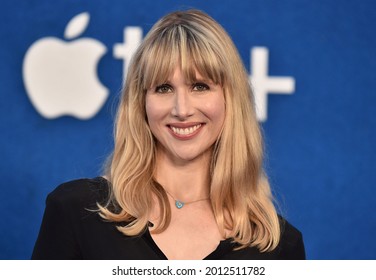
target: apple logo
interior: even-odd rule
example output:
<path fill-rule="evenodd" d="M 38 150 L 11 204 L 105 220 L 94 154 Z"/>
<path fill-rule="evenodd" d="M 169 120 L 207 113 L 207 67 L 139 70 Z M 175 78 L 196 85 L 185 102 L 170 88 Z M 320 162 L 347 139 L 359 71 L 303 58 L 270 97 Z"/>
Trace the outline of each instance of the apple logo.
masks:
<path fill-rule="evenodd" d="M 23 78 L 26 90 L 32 104 L 39 113 L 45 118 L 52 119 L 65 115 L 69 115 L 82 120 L 90 119 L 101 109 L 108 96 L 108 89 L 101 84 L 97 76 L 97 65 L 100 59 L 106 52 L 106 47 L 99 41 L 89 38 L 83 38 L 67 42 L 54 37 L 45 37 L 33 43 L 26 53 L 23 63 Z M 66 28 L 64 35 L 65 39 L 70 40 L 76 38 L 83 33 L 87 26 L 90 18 L 89 13 L 84 12 L 71 19 Z"/>

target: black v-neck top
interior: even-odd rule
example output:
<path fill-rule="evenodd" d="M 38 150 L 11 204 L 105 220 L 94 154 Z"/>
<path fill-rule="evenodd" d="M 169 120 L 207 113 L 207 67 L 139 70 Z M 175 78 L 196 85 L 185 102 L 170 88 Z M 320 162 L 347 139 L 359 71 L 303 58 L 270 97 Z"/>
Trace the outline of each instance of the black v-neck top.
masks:
<path fill-rule="evenodd" d="M 166 257 L 154 241 L 148 230 L 138 236 L 126 236 L 117 230 L 116 226 L 121 224 L 106 221 L 95 211 L 97 202 L 103 205 L 107 198 L 108 192 L 108 181 L 100 176 L 92 179 L 82 179 L 68 182 L 61 185 L 48 195 L 46 202 L 46 206 L 40 230 L 32 255 L 32 259 L 47 259 L 60 260 L 64 259 L 115 260 L 166 260 Z M 241 259 L 305 259 L 305 251 L 301 232 L 281 218 L 282 231 L 280 244 L 273 252 L 261 253 L 254 246 L 239 250 L 233 250 L 237 245 L 230 239 L 221 241 L 216 249 L 204 259 Z"/>

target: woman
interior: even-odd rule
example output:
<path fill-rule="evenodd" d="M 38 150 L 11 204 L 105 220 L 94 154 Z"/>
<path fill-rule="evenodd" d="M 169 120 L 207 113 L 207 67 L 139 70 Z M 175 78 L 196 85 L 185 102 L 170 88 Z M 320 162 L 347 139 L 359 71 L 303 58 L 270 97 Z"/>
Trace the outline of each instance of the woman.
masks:
<path fill-rule="evenodd" d="M 130 65 L 118 111 L 115 128 L 115 146 L 105 177 L 77 180 L 63 184 L 49 195 L 40 233 L 33 252 L 33 259 L 305 259 L 302 234 L 277 214 L 268 182 L 262 170 L 262 138 L 256 117 L 248 77 L 234 44 L 222 27 L 208 15 L 198 10 L 174 12 L 165 16 L 154 25 L 135 54 Z"/>

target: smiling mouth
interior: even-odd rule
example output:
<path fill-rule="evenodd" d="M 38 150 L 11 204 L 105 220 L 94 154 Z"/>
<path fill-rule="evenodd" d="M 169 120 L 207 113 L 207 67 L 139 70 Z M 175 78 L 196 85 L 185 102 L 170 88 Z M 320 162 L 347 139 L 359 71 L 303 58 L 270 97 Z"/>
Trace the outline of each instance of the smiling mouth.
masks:
<path fill-rule="evenodd" d="M 171 130 L 175 133 L 174 134 L 182 136 L 185 136 L 193 134 L 203 125 L 201 124 L 197 124 L 199 125 L 196 125 L 189 127 L 182 128 L 176 127 L 170 125 Z"/>

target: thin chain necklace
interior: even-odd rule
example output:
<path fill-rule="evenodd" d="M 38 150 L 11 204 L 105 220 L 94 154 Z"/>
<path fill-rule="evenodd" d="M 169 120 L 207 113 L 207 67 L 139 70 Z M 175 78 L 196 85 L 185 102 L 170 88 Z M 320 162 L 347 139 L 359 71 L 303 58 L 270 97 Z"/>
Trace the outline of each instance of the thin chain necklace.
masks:
<path fill-rule="evenodd" d="M 195 201 L 183 202 L 177 199 L 173 196 L 165 189 L 166 193 L 175 201 L 175 205 L 177 209 L 179 209 L 183 208 L 184 205 L 190 204 L 201 201 L 207 200 L 211 199 L 209 197 L 196 200 Z"/>

